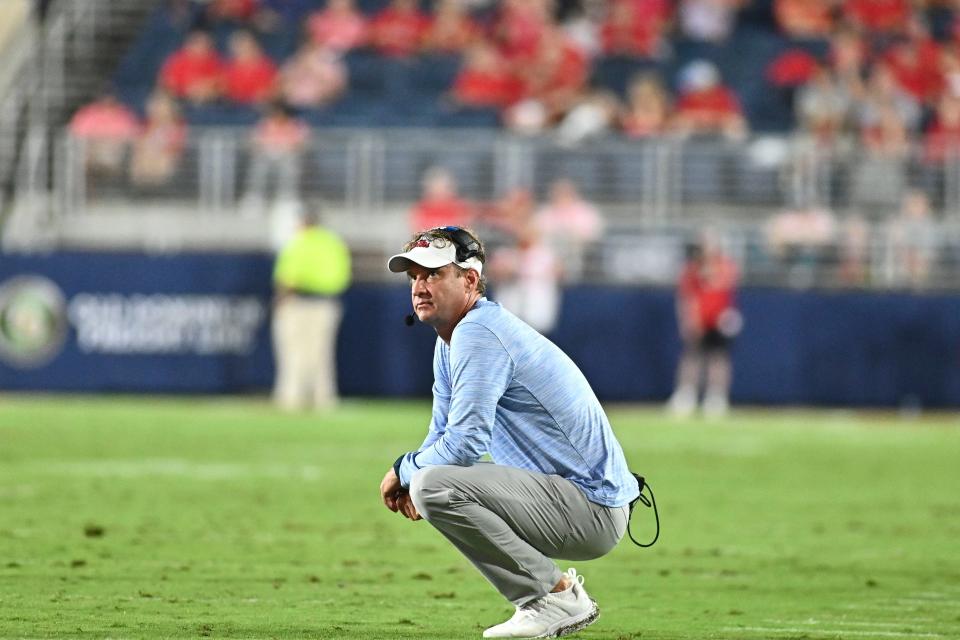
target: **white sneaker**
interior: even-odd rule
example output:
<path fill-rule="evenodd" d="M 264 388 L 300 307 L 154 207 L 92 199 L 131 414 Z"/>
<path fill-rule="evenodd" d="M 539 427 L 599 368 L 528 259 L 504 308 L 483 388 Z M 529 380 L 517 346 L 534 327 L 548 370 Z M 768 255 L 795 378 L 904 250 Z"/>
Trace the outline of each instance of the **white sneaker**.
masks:
<path fill-rule="evenodd" d="M 572 585 L 567 590 L 556 593 L 550 593 L 517 609 L 515 614 L 505 622 L 486 629 L 483 634 L 483 638 L 540 638 L 565 636 L 576 632 L 593 623 L 599 616 L 599 610 L 595 602 L 590 599 L 583 587 L 584 578 L 571 568 L 564 575 L 572 581 Z"/>
<path fill-rule="evenodd" d="M 726 395 L 722 393 L 708 393 L 704 399 L 702 408 L 703 412 L 706 417 L 715 419 L 725 417 L 729 411 L 729 402 Z"/>
<path fill-rule="evenodd" d="M 676 390 L 670 398 L 667 405 L 667 409 L 672 417 L 684 419 L 692 417 L 697 407 L 697 395 L 694 390 L 681 387 Z"/>

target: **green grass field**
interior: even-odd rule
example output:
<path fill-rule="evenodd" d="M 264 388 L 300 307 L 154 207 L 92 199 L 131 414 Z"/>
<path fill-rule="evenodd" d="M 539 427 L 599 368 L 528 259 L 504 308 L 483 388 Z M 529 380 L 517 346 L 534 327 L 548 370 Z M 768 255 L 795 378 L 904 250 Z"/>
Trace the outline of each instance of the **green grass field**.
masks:
<path fill-rule="evenodd" d="M 378 482 L 395 456 L 419 444 L 429 415 L 426 402 L 348 401 L 338 412 L 324 417 L 279 415 L 264 400 L 35 397 L 5 396 L 0 397 L 0 637 L 225 638 L 479 638 L 483 628 L 509 617 L 512 608 L 425 522 L 409 523 L 378 504 Z M 576 564 L 602 611 L 599 622 L 575 637 L 605 639 L 960 638 L 960 419 L 954 414 L 903 422 L 894 415 L 827 412 L 742 412 L 723 422 L 670 422 L 656 410 L 614 406 L 609 413 L 633 467 L 647 476 L 656 492 L 662 520 L 661 542 L 648 551 L 625 542 L 604 559 Z M 652 514 L 642 511 L 634 516 L 636 536 L 651 534 Z"/>

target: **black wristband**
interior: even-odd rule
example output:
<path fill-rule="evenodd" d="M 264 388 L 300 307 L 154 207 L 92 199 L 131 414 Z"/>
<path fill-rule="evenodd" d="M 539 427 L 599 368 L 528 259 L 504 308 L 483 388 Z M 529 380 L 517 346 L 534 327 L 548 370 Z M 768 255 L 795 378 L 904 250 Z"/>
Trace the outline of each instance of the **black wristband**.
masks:
<path fill-rule="evenodd" d="M 393 469 L 398 479 L 400 478 L 400 467 L 403 460 L 407 454 L 405 453 L 397 458 L 393 465 Z M 409 487 L 404 487 L 401 480 L 401 486 L 405 489 Z"/>

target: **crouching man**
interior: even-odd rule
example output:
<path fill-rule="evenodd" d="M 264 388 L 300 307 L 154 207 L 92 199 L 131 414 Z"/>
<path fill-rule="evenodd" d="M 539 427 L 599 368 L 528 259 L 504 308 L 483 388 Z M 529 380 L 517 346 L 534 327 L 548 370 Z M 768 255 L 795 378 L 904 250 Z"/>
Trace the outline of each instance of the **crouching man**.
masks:
<path fill-rule="evenodd" d="M 627 528 L 630 502 L 638 497 L 638 487 L 602 408 L 581 371 L 559 348 L 496 303 L 485 299 L 484 248 L 474 234 L 456 226 L 422 231 L 388 262 L 389 270 L 409 276 L 414 314 L 438 333 L 433 362 L 434 377 L 432 418 L 426 439 L 418 449 L 400 456 L 380 483 L 381 497 L 387 508 L 412 520 L 425 519 L 457 547 L 517 610 L 509 620 L 485 630 L 484 638 L 556 637 L 578 631 L 596 620 L 600 611 L 587 594 L 575 569 L 562 573 L 551 558 L 586 560 L 603 556 L 615 547 Z M 493 463 L 477 462 L 484 453 L 489 453 Z"/>

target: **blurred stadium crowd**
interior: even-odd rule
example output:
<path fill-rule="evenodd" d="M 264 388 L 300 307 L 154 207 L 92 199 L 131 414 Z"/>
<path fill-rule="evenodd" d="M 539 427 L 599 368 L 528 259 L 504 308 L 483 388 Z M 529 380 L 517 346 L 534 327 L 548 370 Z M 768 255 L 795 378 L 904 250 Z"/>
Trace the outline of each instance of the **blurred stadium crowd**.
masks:
<path fill-rule="evenodd" d="M 943 372 L 953 366 L 953 307 L 960 284 L 960 2 L 906 0 L 207 0 L 12 0 L 1 7 L 44 5 L 22 29 L 8 28 L 0 77 L 0 248 L 29 266 L 40 255 L 52 254 L 49 268 L 78 274 L 71 261 L 108 263 L 122 254 L 170 261 L 170 278 L 194 268 L 225 281 L 197 283 L 207 293 L 234 292 L 243 270 L 263 275 L 265 261 L 295 234 L 299 216 L 319 208 L 328 227 L 350 247 L 355 298 L 390 306 L 398 285 L 383 265 L 413 230 L 446 225 L 470 226 L 487 242 L 492 295 L 536 328 L 595 357 L 660 349 L 672 368 L 677 330 L 673 291 L 706 292 L 717 302 L 710 321 L 729 340 L 745 323 L 724 312 L 736 296 L 750 325 L 747 353 L 794 352 L 797 372 L 773 390 L 762 357 L 743 368 L 756 374 L 744 397 L 760 401 L 896 402 L 924 384 L 940 384 L 930 403 L 954 397 Z M 666 397 L 667 368 L 653 366 L 628 383 L 615 376 L 602 382 L 609 397 Z M 856 381 L 871 373 L 891 383 L 866 397 L 859 383 L 844 386 L 814 366 L 834 358 L 858 362 Z M 602 336 L 618 346 L 596 350 L 579 334 L 603 305 L 619 329 Z M 114 288 L 135 298 L 152 284 L 118 279 Z M 406 393 L 388 376 L 376 392 Z M 63 289 L 78 296 L 94 285 L 75 282 Z M 888 375 L 872 360 L 877 353 L 888 354 Z M 790 379 L 820 384 L 799 394 Z M 691 284 L 694 271 L 719 282 Z M 859 289 L 885 290 L 886 295 L 860 296 Z M 715 377 L 729 387 L 729 365 Z M 860 324 L 875 319 L 870 339 Z M 347 389 L 370 394 L 365 382 Z"/>
<path fill-rule="evenodd" d="M 748 130 L 786 132 L 798 127 L 825 141 L 849 133 L 879 152 L 890 153 L 910 135 L 927 134 L 930 156 L 941 156 L 960 139 L 960 30 L 952 0 L 504 0 L 330 0 L 164 0 L 113 77 L 120 98 L 138 118 L 161 119 L 149 106 L 156 92 L 175 99 L 190 124 L 252 124 L 261 118 L 263 104 L 281 100 L 312 125 L 499 125 L 528 134 L 558 126 L 572 136 L 611 131 L 633 138 L 666 134 L 743 136 Z"/>
<path fill-rule="evenodd" d="M 955 2 L 940 0 L 503 0 L 162 0 L 126 53 L 101 96 L 77 109 L 68 126 L 73 139 L 83 141 L 87 175 L 107 182 L 121 174 L 125 189 L 160 196 L 182 171 L 196 131 L 227 126 L 246 130 L 250 153 L 241 190 L 246 211 L 263 210 L 268 193 L 286 201 L 302 197 L 303 156 L 315 149 L 314 133 L 333 129 L 417 127 L 486 128 L 557 145 L 546 153 L 584 156 L 601 146 L 668 142 L 687 145 L 681 199 L 717 209 L 697 216 L 715 225 L 742 217 L 742 205 L 761 204 L 763 221 L 739 250 L 742 263 L 754 244 L 791 284 L 812 285 L 819 273 L 811 266 L 828 259 L 837 283 L 924 286 L 937 261 L 948 267 L 958 261 L 952 235 L 938 230 L 938 222 L 951 220 L 953 172 L 960 147 L 960 15 Z M 425 201 L 414 211 L 412 227 L 441 221 L 477 225 L 519 246 L 538 236 L 562 237 L 560 251 L 576 279 L 587 244 L 598 239 L 604 216 L 639 195 L 638 176 L 648 169 L 621 161 L 611 174 L 600 165 L 577 176 L 561 167 L 513 189 L 474 186 L 474 202 L 457 198 L 457 174 L 431 158 L 417 158 L 415 182 L 423 182 Z M 560 191 L 591 196 L 601 206 L 597 221 L 570 235 L 523 212 L 561 183 Z M 806 172 L 819 187 L 819 197 L 780 185 Z M 784 139 L 804 140 L 806 158 L 785 150 Z M 743 175 L 750 162 L 778 170 Z M 389 176 L 385 200 L 404 200 L 403 194 L 389 193 Z"/>

